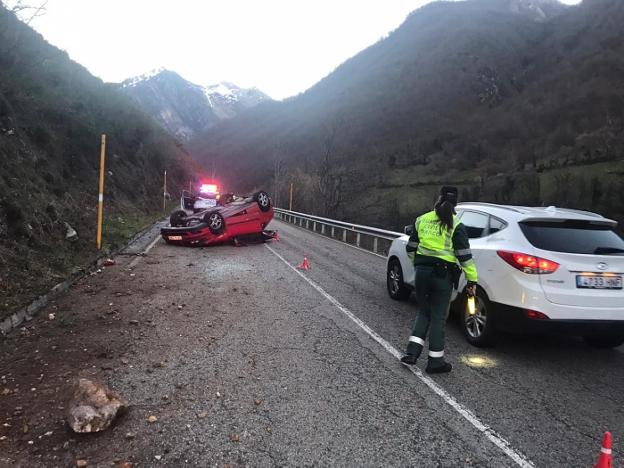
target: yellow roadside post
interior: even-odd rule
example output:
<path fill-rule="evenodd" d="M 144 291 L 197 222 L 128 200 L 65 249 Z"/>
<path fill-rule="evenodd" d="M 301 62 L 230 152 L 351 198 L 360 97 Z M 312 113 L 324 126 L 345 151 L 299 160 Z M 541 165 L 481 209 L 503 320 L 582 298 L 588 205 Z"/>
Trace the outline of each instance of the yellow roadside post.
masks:
<path fill-rule="evenodd" d="M 167 184 L 167 172 L 165 169 L 164 174 L 163 194 L 163 212 L 167 211 L 166 210 L 166 204 Z"/>
<path fill-rule="evenodd" d="M 290 184 L 289 199 L 289 211 L 292 211 L 292 207 L 293 189 L 293 183 Z"/>
<path fill-rule="evenodd" d="M 106 135 L 102 133 L 101 138 L 100 168 L 99 179 L 99 185 L 98 208 L 97 231 L 97 240 L 96 238 L 97 249 L 100 250 L 101 248 L 102 227 L 103 213 L 103 204 L 104 182 L 105 153 L 106 141 Z"/>

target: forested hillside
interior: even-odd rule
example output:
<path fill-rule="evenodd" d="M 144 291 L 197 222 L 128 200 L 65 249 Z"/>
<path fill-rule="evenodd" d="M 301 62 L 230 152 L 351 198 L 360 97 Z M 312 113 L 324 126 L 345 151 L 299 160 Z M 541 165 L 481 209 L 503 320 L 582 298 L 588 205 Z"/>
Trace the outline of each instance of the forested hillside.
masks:
<path fill-rule="evenodd" d="M 264 103 L 237 118 L 219 125 L 194 141 L 193 153 L 219 171 L 229 183 L 243 190 L 262 185 L 276 192 L 277 203 L 285 204 L 288 183 L 295 183 L 295 209 L 395 228 L 409 222 L 415 214 L 428 208 L 440 184 L 458 184 L 464 199 L 533 205 L 552 204 L 597 210 L 622 220 L 624 213 L 618 198 L 624 187 L 624 3 L 620 0 L 585 0 L 580 6 L 566 7 L 552 0 L 470 0 L 462 2 L 436 2 L 414 11 L 396 31 L 349 60 L 306 92 L 283 102 Z"/>
<path fill-rule="evenodd" d="M 107 85 L 87 72 L 83 67 L 69 59 L 66 53 L 48 44 L 42 37 L 20 21 L 0 4 L 0 318 L 67 277 L 96 256 L 95 241 L 100 134 L 108 135 L 104 235 L 105 250 L 115 249 L 159 212 L 162 198 L 162 175 L 166 168 L 173 184 L 187 178 L 184 167 L 188 164 L 188 157 L 177 148 L 173 139 L 148 117 L 133 107 L 128 98 L 119 92 L 116 85 Z M 66 238 L 74 230 L 78 235 Z"/>

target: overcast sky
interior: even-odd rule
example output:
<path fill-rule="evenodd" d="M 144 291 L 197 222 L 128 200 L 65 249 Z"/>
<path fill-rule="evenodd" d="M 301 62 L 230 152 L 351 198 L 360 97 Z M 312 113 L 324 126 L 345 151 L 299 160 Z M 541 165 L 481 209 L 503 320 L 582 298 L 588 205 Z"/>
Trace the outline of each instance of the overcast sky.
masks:
<path fill-rule="evenodd" d="M 243 87 L 255 86 L 278 100 L 302 92 L 325 76 L 347 59 L 397 28 L 410 13 L 430 0 L 116 0 L 49 0 L 46 14 L 30 23 L 51 43 L 67 51 L 72 58 L 106 81 L 118 82 L 162 66 L 175 71 L 194 83 L 205 85 L 227 80 Z M 581 0 L 566 0 L 565 3 L 574 4 Z M 25 3 L 36 4 L 43 0 L 33 0 Z"/>

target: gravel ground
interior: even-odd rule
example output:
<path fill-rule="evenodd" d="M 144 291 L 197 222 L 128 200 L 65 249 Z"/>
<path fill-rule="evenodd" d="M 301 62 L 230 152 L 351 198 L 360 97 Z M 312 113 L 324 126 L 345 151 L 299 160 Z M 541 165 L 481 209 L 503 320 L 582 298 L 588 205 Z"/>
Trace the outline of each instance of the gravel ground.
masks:
<path fill-rule="evenodd" d="M 77 460 L 87 460 L 89 466 L 112 466 L 130 461 L 135 466 L 407 466 L 516 466 L 509 458 L 339 310 L 262 244 L 243 247 L 177 248 L 160 242 L 144 257 L 118 256 L 116 265 L 83 280 L 30 323 L 0 341 L 0 466 L 75 466 Z M 594 351 L 573 340 L 510 337 L 496 349 L 484 353 L 468 346 L 453 325 L 449 325 L 449 353 L 455 372 L 434 379 L 539 466 L 590 466 L 598 453 L 602 429 L 611 429 L 616 437 L 624 432 L 621 403 L 622 351 Z M 308 253 L 312 267 L 307 275 L 399 350 L 403 348 L 416 309 L 413 303 L 390 302 L 384 290 L 385 260 L 276 221 L 282 241 L 270 246 L 294 266 Z M 109 431 L 80 437 L 68 431 L 63 421 L 70 382 L 79 376 L 95 379 L 120 392 L 131 408 Z M 491 367 L 475 367 L 470 356 L 486 357 Z M 136 252 L 151 242 L 149 233 Z"/>

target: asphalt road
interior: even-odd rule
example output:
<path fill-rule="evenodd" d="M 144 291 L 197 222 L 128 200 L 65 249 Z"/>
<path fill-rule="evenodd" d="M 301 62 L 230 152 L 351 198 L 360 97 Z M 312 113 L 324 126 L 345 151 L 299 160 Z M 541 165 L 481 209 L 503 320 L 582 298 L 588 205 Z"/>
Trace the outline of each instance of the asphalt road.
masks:
<path fill-rule="evenodd" d="M 622 350 L 597 351 L 574 339 L 508 336 L 494 349 L 484 351 L 468 346 L 455 323 L 447 326 L 447 357 L 454 365 L 453 373 L 429 379 L 398 363 L 397 354 L 404 346 L 418 306 L 412 301 L 401 303 L 390 300 L 385 290 L 385 259 L 278 221 L 272 221 L 282 241 L 241 247 L 179 248 L 157 241 L 145 257 L 119 256 L 116 265 L 81 281 L 68 294 L 41 312 L 41 317 L 2 342 L 0 384 L 10 392 L 0 398 L 0 466 L 73 466 L 78 458 L 102 467 L 128 461 L 138 466 L 496 466 L 589 467 L 597 460 L 603 430 L 614 432 L 615 464 L 622 464 L 624 357 Z M 73 376 L 103 381 L 127 399 L 131 410 L 106 432 L 84 436 L 72 435 L 63 425 L 64 397 Z M 304 272 L 294 269 L 307 253 L 312 269 Z M 152 245 L 151 233 L 140 240 L 142 246 Z"/>
<path fill-rule="evenodd" d="M 504 336 L 496 348 L 485 350 L 472 347 L 464 340 L 457 322 L 447 324 L 447 359 L 454 364 L 454 371 L 447 376 L 436 377 L 436 381 L 459 402 L 468 408 L 537 466 L 586 467 L 595 464 L 603 432 L 608 429 L 615 435 L 614 462 L 618 466 L 624 463 L 622 452 L 624 432 L 624 349 L 596 350 L 585 345 L 580 339 L 542 336 Z M 282 241 L 272 247 L 292 264 L 298 263 L 305 252 L 313 267 L 305 274 L 395 347 L 403 351 L 417 308 L 415 302 L 400 303 L 390 300 L 385 290 L 385 259 L 276 220 L 275 227 L 280 230 Z M 436 400 L 416 379 L 410 379 L 405 385 L 428 401 Z M 487 448 L 491 443 L 473 431 L 471 440 Z M 500 460 L 492 459 L 486 464 L 499 467 Z M 426 423 L 440 425 L 439 420 Z"/>

